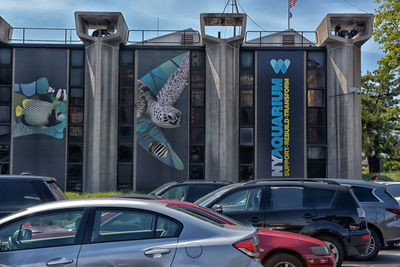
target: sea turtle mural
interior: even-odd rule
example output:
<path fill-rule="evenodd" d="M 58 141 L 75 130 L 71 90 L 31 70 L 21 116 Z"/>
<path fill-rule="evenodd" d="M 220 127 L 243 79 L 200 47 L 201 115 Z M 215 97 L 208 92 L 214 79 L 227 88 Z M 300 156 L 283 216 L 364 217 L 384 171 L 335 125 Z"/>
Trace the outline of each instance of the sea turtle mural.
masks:
<path fill-rule="evenodd" d="M 182 171 L 184 168 L 182 161 L 176 153 L 162 132 L 162 128 L 176 128 L 180 126 L 182 115 L 181 111 L 173 106 L 178 100 L 188 84 L 189 74 L 189 62 L 190 64 L 189 52 L 185 52 L 165 62 L 145 75 L 137 81 L 138 85 L 136 102 L 137 118 L 137 138 L 139 145 L 151 155 L 165 164 Z"/>

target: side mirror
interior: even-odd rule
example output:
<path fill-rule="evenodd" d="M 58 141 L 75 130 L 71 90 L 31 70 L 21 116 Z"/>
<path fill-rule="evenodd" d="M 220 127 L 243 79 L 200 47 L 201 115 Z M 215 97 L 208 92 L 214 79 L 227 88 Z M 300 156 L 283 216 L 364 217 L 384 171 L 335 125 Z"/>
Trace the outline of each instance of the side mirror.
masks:
<path fill-rule="evenodd" d="M 223 213 L 223 209 L 221 205 L 217 204 L 215 204 L 212 206 L 212 210 L 214 210 L 214 211 L 219 213 Z"/>

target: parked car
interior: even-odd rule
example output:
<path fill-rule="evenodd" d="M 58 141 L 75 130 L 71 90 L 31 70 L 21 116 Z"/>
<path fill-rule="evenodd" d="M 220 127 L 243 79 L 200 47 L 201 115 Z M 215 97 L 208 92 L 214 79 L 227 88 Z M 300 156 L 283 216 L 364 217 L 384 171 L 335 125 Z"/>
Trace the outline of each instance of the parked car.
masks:
<path fill-rule="evenodd" d="M 364 209 L 366 214 L 367 225 L 371 233 L 371 241 L 366 253 L 357 257 L 357 259 L 364 260 L 371 260 L 376 256 L 382 247 L 390 246 L 400 242 L 400 204 L 392 195 L 391 191 L 387 185 L 379 183 L 360 180 L 344 179 L 328 179 L 328 181 L 339 184 L 351 186 L 352 190 Z"/>
<path fill-rule="evenodd" d="M 284 266 L 286 265 L 294 267 L 313 267 L 322 266 L 326 267 L 330 266 L 333 267 L 335 264 L 334 256 L 323 242 L 317 239 L 302 235 L 281 231 L 276 231 L 264 228 L 259 228 L 257 235 L 259 240 L 260 256 L 260 260 L 265 267 L 274 266 Z M 221 223 L 233 225 L 244 225 L 239 222 L 231 218 L 207 208 L 198 206 L 197 204 L 183 201 L 165 200 L 157 200 L 166 203 L 170 206 L 176 206 L 200 216 L 203 216 L 218 223 Z"/>
<path fill-rule="evenodd" d="M 148 194 L 160 196 L 164 199 L 175 200 L 179 200 L 184 201 L 193 202 L 205 195 L 221 187 L 232 183 L 230 182 L 222 181 L 200 180 L 183 180 L 167 183 L 162 185 Z"/>
<path fill-rule="evenodd" d="M 56 183 L 56 179 L 51 177 L 16 175 L 0 175 L 0 195 L 1 199 L 0 204 L 0 218 L 17 211 L 33 205 L 59 200 L 65 200 L 67 198 L 63 192 Z"/>
<path fill-rule="evenodd" d="M 390 182 L 387 181 L 383 182 L 378 182 L 376 183 L 382 184 L 386 186 L 388 192 L 399 202 L 400 202 L 400 182 Z"/>
<path fill-rule="evenodd" d="M 325 242 L 335 255 L 336 266 L 340 266 L 345 256 L 356 256 L 366 252 L 370 239 L 370 233 L 366 226 L 365 213 L 352 192 L 348 187 L 320 182 L 280 181 L 257 180 L 246 183 L 229 185 L 212 192 L 194 203 L 201 206 L 211 208 L 237 220 L 245 224 L 250 224 L 277 230 L 283 230 L 302 234 L 317 238 Z"/>
<path fill-rule="evenodd" d="M 232 225 L 220 224 L 207 220 L 200 216 L 196 217 L 169 207 L 164 203 L 158 203 L 152 200 L 98 199 L 60 201 L 34 206 L 0 219 L 0 239 L 1 243 L 0 262 L 8 266 L 45 266 L 60 265 L 97 266 L 130 266 L 134 267 L 159 266 L 179 266 L 260 267 L 258 241 L 255 228 Z"/>

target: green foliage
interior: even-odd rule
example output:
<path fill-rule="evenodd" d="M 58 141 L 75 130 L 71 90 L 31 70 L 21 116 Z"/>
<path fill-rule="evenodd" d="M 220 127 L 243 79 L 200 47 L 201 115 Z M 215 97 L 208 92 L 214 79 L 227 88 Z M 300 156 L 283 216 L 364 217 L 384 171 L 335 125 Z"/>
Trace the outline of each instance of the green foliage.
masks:
<path fill-rule="evenodd" d="M 376 173 L 378 177 L 378 181 L 400 181 L 400 171 L 396 171 L 398 172 L 392 172 Z M 374 173 L 369 173 L 371 174 L 363 174 L 362 177 L 363 180 L 367 180 L 370 181 L 373 174 Z"/>
<path fill-rule="evenodd" d="M 74 199 L 93 198 L 98 198 L 109 197 L 117 195 L 133 193 L 135 192 L 127 191 L 115 191 L 113 192 L 108 192 L 90 193 L 83 193 L 83 194 L 75 192 L 67 192 L 65 193 L 69 200 L 70 199 Z"/>
<path fill-rule="evenodd" d="M 368 73 L 362 79 L 362 86 L 363 90 L 362 101 L 362 143 L 363 151 L 368 158 L 376 158 L 385 156 L 385 166 L 386 170 L 400 170 L 400 151 L 400 140 L 399 136 L 400 126 L 400 82 L 399 78 L 400 62 L 400 0 L 375 0 L 379 6 L 375 11 L 374 39 L 379 43 L 384 53 L 384 57 L 378 61 L 379 66 L 377 70 Z"/>

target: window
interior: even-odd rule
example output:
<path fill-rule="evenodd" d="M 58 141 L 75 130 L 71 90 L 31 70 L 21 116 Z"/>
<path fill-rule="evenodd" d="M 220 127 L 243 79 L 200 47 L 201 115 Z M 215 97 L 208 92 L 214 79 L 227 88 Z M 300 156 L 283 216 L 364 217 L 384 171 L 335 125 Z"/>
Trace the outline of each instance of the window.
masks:
<path fill-rule="evenodd" d="M 189 189 L 189 185 L 178 185 L 170 188 L 165 192 L 161 195 L 164 199 L 173 200 L 182 200 L 186 198 L 188 194 Z"/>
<path fill-rule="evenodd" d="M 308 208 L 311 206 L 307 202 L 306 197 L 305 199 L 304 189 L 299 187 L 300 188 L 294 187 L 271 187 L 271 201 L 270 199 L 271 206 L 271 210 L 286 210 L 301 209 Z"/>
<path fill-rule="evenodd" d="M 313 200 L 314 207 L 317 208 L 327 208 L 331 207 L 332 203 L 334 199 L 335 191 L 331 190 L 323 189 L 309 189 L 310 194 Z"/>
<path fill-rule="evenodd" d="M 171 219 L 151 213 L 133 210 L 97 210 L 95 216 L 94 224 L 91 237 L 91 242 L 105 242 L 114 241 L 135 240 L 157 238 L 162 238 L 175 237 L 179 236 L 180 231 L 182 227 L 179 223 Z"/>
<path fill-rule="evenodd" d="M 43 185 L 42 183 L 26 182 L 18 182 L 4 181 L 0 182 L 0 186 L 1 206 L 0 210 L 7 211 L 14 211 L 22 209 L 31 206 L 42 203 L 47 202 L 46 196 L 42 192 L 45 190 L 40 190 Z"/>
<path fill-rule="evenodd" d="M 134 120 L 134 78 L 134 50 L 120 50 L 119 88 L 119 123 L 118 156 L 117 188 L 120 190 L 131 190 L 133 187 L 133 160 Z"/>
<path fill-rule="evenodd" d="M 82 192 L 83 162 L 83 155 L 84 123 L 84 98 L 85 94 L 84 89 L 84 61 L 85 51 L 80 49 L 70 49 L 70 76 L 69 99 L 69 108 L 68 115 L 69 113 L 68 130 L 68 158 L 67 181 L 67 191 L 75 191 Z"/>
<path fill-rule="evenodd" d="M 373 193 L 373 189 L 372 188 L 368 188 L 362 187 L 352 186 L 352 189 L 359 202 L 379 202 L 379 199 L 376 198 Z"/>
<path fill-rule="evenodd" d="M 215 185 L 211 184 L 212 185 L 204 184 L 196 184 L 194 185 L 190 185 L 189 193 L 187 197 L 186 196 L 185 201 L 193 202 L 200 198 L 201 197 L 209 193 L 215 189 Z"/>
<path fill-rule="evenodd" d="M 224 212 L 250 211 L 259 211 L 260 209 L 261 196 L 262 188 L 255 188 L 251 189 L 242 190 L 234 192 L 221 200 L 217 203 L 221 206 Z"/>
<path fill-rule="evenodd" d="M 12 82 L 12 57 L 13 59 L 12 49 L 8 48 L 0 48 L 0 174 L 9 174 L 10 153 L 10 149 L 11 135 L 10 136 L 11 118 Z"/>
<path fill-rule="evenodd" d="M 254 140 L 255 118 L 255 107 L 254 103 L 255 95 L 254 91 L 255 83 L 255 68 L 254 51 L 241 51 L 240 56 L 239 85 L 240 89 L 239 110 L 239 137 L 240 141 L 239 154 L 239 177 L 240 181 L 245 181 L 253 179 L 254 157 Z"/>
<path fill-rule="evenodd" d="M 10 224 L 0 229 L 1 251 L 5 251 L 38 248 L 45 247 L 63 246 L 75 244 L 75 239 L 78 227 L 83 215 L 83 210 L 68 210 L 70 211 L 57 212 L 39 215 Z"/>

